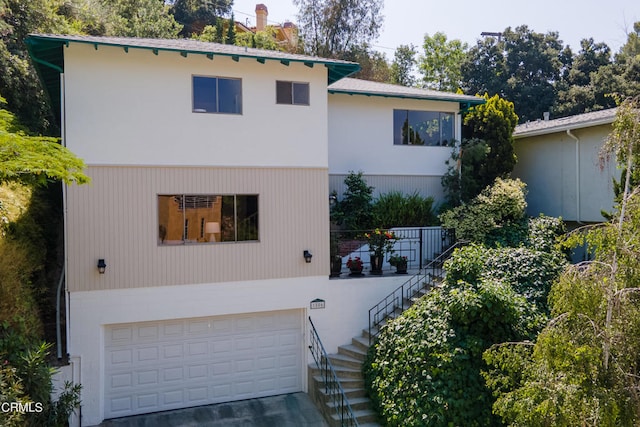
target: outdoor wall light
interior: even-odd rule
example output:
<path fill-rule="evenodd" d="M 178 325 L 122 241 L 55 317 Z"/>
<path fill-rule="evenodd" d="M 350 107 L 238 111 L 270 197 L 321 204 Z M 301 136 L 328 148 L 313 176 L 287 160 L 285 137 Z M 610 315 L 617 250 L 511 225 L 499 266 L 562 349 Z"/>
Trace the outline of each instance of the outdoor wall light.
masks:
<path fill-rule="evenodd" d="M 303 255 L 304 258 L 306 263 L 311 263 L 312 255 L 308 250 L 304 250 Z"/>
<path fill-rule="evenodd" d="M 103 259 L 99 259 L 97 265 L 98 272 L 101 274 L 103 274 L 105 273 L 106 265 L 105 260 Z"/>

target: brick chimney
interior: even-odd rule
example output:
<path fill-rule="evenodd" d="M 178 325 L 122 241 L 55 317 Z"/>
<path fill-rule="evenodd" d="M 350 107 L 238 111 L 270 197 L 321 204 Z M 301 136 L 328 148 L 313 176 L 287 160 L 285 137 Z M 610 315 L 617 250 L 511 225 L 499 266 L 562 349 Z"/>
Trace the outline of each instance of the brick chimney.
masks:
<path fill-rule="evenodd" d="M 265 4 L 256 4 L 256 10 L 255 8 L 256 18 L 256 31 L 264 31 L 267 25 L 268 10 Z"/>

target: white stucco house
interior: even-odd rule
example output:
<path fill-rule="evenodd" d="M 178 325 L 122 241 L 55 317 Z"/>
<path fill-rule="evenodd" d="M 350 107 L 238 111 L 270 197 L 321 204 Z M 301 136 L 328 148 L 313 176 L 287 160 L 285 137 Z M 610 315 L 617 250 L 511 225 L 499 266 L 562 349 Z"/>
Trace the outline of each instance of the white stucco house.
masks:
<path fill-rule="evenodd" d="M 71 379 L 82 384 L 81 425 L 94 425 L 110 418 L 307 390 L 309 315 L 330 353 L 366 327 L 368 309 L 407 279 L 403 276 L 354 280 L 329 280 L 329 179 L 362 168 L 374 179 L 391 181 L 394 187 L 401 179 L 435 180 L 451 150 L 441 145 L 459 136 L 459 109 L 484 101 L 476 98 L 444 95 L 360 82 L 344 78 L 360 69 L 356 63 L 187 40 L 167 40 L 58 35 L 31 35 L 27 41 L 32 59 L 60 117 L 63 144 L 85 161 L 91 184 L 65 187 L 66 349 L 72 365 Z M 394 129 L 428 114 L 432 127 L 394 142 Z M 428 147 L 406 146 L 429 136 Z M 324 308 L 312 310 L 310 302 L 320 298 Z M 351 153 L 371 150 L 351 161 Z"/>
<path fill-rule="evenodd" d="M 612 211 L 614 197 L 612 179 L 620 179 L 620 172 L 617 168 L 615 160 L 601 164 L 599 154 L 605 140 L 612 129 L 611 125 L 615 118 L 615 108 L 551 120 L 542 120 L 522 124 L 517 126 L 514 133 L 516 155 L 518 160 L 512 175 L 521 179 L 527 184 L 527 213 L 532 216 L 542 214 L 561 217 L 568 222 L 600 222 L 604 220 L 600 211 Z"/>
<path fill-rule="evenodd" d="M 417 193 L 424 197 L 432 196 L 438 204 L 444 197 L 441 178 L 447 171 L 446 161 L 451 157 L 453 144 L 461 140 L 461 113 L 471 107 L 485 102 L 484 98 L 347 78 L 343 78 L 329 86 L 329 156 L 330 192 L 337 192 L 339 199 L 345 189 L 343 182 L 348 173 L 361 171 L 368 184 L 374 187 L 374 196 L 393 191 L 399 191 L 406 194 Z"/>

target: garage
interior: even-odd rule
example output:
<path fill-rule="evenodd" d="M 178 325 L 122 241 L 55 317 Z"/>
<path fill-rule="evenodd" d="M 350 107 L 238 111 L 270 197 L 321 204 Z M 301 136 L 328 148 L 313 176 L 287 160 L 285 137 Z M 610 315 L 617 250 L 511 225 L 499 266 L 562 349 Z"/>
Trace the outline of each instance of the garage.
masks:
<path fill-rule="evenodd" d="M 303 358 L 304 354 L 302 309 L 269 312 L 111 325 L 105 327 L 105 407 L 105 418 L 113 418 L 145 413 L 302 391 Z"/>

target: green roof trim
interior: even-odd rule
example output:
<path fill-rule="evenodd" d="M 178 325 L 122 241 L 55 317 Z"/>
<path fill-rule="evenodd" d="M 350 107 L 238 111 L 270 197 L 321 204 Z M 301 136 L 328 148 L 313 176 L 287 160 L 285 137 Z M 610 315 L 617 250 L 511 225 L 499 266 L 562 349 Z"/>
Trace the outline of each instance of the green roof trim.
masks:
<path fill-rule="evenodd" d="M 466 99 L 457 99 L 454 97 L 444 97 L 424 95 L 417 95 L 397 93 L 377 92 L 367 92 L 356 90 L 329 89 L 327 93 L 334 94 L 359 95 L 364 96 L 391 98 L 412 99 L 436 101 L 455 102 L 459 102 L 462 109 L 467 110 L 475 105 L 485 104 L 487 102 L 482 98 L 478 97 L 472 100 Z"/>

